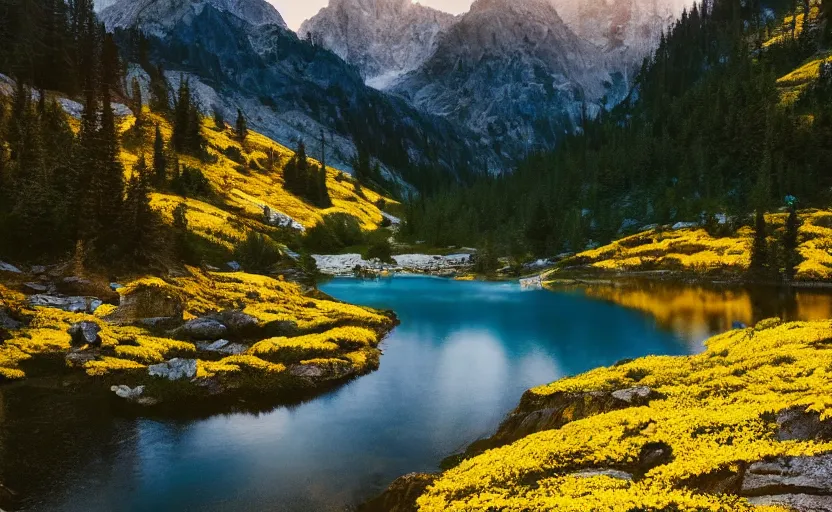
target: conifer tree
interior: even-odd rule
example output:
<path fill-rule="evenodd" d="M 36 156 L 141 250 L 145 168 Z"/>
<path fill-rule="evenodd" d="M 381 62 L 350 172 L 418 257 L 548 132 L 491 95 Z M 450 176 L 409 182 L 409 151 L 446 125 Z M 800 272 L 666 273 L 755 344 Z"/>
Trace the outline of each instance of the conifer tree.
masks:
<path fill-rule="evenodd" d="M 141 87 L 137 78 L 133 78 L 131 86 L 132 90 L 133 111 L 135 118 L 134 129 L 139 133 L 143 127 L 144 121 L 144 114 L 143 110 L 144 106 Z"/>
<path fill-rule="evenodd" d="M 225 122 L 222 114 L 217 108 L 213 108 L 213 119 L 217 130 L 224 131 L 225 129 Z"/>
<path fill-rule="evenodd" d="M 154 150 L 153 159 L 153 169 L 154 181 L 157 188 L 161 188 L 165 186 L 167 179 L 167 160 L 165 154 L 165 146 L 163 137 L 159 126 L 157 123 L 155 130 Z"/>
<path fill-rule="evenodd" d="M 241 142 L 245 141 L 248 135 L 247 121 L 246 121 L 245 117 L 239 108 L 237 111 L 237 117 L 235 125 L 236 129 L 236 136 Z"/>
<path fill-rule="evenodd" d="M 150 206 L 149 193 L 149 171 L 143 153 L 135 165 L 130 179 L 127 184 L 125 200 L 122 217 L 123 229 L 122 247 L 124 254 L 136 258 L 143 259 L 153 244 L 153 237 L 155 225 L 154 215 Z"/>
<path fill-rule="evenodd" d="M 789 215 L 787 219 L 783 240 L 784 258 L 784 276 L 787 281 L 792 281 L 795 276 L 795 270 L 799 262 L 800 258 L 798 250 L 798 234 L 800 223 L 796 208 L 797 200 L 792 196 L 788 196 L 786 199 L 789 210 Z"/>
<path fill-rule="evenodd" d="M 755 279 L 764 279 L 769 273 L 769 261 L 767 235 L 767 226 L 764 212 L 758 209 L 755 215 L 755 226 L 751 254 L 751 260 L 749 268 L 750 275 Z"/>

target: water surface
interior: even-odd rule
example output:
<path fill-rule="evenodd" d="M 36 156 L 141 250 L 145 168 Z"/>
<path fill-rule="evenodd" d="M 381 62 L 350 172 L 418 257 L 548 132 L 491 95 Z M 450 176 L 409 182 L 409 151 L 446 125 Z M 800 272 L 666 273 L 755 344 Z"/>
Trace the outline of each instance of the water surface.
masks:
<path fill-rule="evenodd" d="M 704 337 L 727 328 L 736 320 L 747 322 L 771 310 L 799 316 L 800 307 L 783 306 L 796 300 L 772 295 L 756 302 L 776 305 L 756 310 L 746 304 L 749 292 L 704 292 L 695 288 L 605 287 L 559 292 L 523 291 L 515 284 L 460 282 L 422 277 L 400 277 L 379 281 L 334 280 L 322 290 L 344 301 L 395 310 L 402 323 L 384 342 L 380 370 L 306 403 L 261 414 L 233 414 L 192 421 L 129 418 L 113 414 L 110 401 L 77 394 L 66 381 L 40 380 L 0 388 L 0 481 L 18 493 L 14 508 L 41 511 L 154 511 L 163 510 L 340 511 L 377 494 L 394 478 L 413 471 L 434 471 L 441 459 L 492 433 L 527 388 L 626 358 L 655 354 L 686 354 L 701 350 Z M 812 310 L 829 312 L 829 295 L 819 295 L 808 302 Z"/>

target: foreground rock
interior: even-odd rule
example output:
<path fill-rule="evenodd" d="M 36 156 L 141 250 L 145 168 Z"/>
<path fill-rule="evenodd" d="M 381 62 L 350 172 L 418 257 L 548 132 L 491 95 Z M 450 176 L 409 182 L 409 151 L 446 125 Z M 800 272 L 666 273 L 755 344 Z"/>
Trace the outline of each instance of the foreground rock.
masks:
<path fill-rule="evenodd" d="M 212 318 L 199 318 L 186 323 L 181 327 L 174 331 L 174 335 L 197 340 L 218 340 L 227 334 L 228 328 L 223 324 Z"/>
<path fill-rule="evenodd" d="M 228 340 L 221 339 L 214 342 L 205 342 L 197 343 L 197 348 L 203 351 L 210 352 L 214 352 L 226 355 L 236 355 L 243 354 L 248 348 L 247 346 L 237 343 L 232 343 Z"/>
<path fill-rule="evenodd" d="M 741 495 L 753 497 L 790 494 L 806 494 L 814 496 L 826 496 L 832 507 L 832 453 L 827 455 L 798 457 L 782 457 L 769 461 L 762 461 L 751 464 L 746 471 L 741 490 Z"/>
<path fill-rule="evenodd" d="M 178 358 L 159 364 L 148 366 L 148 374 L 151 376 L 160 377 L 172 381 L 187 379 L 191 379 L 195 377 L 197 372 L 197 360 L 193 359 L 183 359 Z"/>
<path fill-rule="evenodd" d="M 43 307 L 59 309 L 65 311 L 75 313 L 92 313 L 102 305 L 103 301 L 95 297 L 73 296 L 59 296 L 43 294 L 36 294 L 28 297 L 29 304 L 34 307 Z"/>
<path fill-rule="evenodd" d="M 95 322 L 85 321 L 72 325 L 68 331 L 72 339 L 73 346 L 81 346 L 85 345 L 96 346 L 101 346 L 101 339 L 99 335 L 101 329 Z"/>

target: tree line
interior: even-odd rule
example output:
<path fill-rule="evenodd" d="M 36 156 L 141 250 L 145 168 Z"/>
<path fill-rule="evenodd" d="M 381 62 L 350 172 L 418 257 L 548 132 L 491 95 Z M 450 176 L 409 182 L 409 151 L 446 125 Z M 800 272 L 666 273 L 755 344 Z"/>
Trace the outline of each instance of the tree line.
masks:
<path fill-rule="evenodd" d="M 783 206 L 786 195 L 798 197 L 804 207 L 829 205 L 832 180 L 832 77 L 824 66 L 817 81 L 792 102 L 784 102 L 776 80 L 830 45 L 829 0 L 823 0 L 820 20 L 807 21 L 797 30 L 786 30 L 774 44 L 762 44 L 777 34 L 779 21 L 766 18 L 767 9 L 774 8 L 780 16 L 806 8 L 799 2 L 764 3 L 760 1 L 715 0 L 687 9 L 661 39 L 656 51 L 645 61 L 628 98 L 622 104 L 591 119 L 584 119 L 574 134 L 565 137 L 554 149 L 529 155 L 511 173 L 478 179 L 471 187 L 452 186 L 409 202 L 403 236 L 435 245 L 479 245 L 505 255 L 542 257 L 583 250 L 589 245 L 605 243 L 643 225 L 693 221 L 707 224 L 717 217 L 753 226 L 753 213 Z"/>

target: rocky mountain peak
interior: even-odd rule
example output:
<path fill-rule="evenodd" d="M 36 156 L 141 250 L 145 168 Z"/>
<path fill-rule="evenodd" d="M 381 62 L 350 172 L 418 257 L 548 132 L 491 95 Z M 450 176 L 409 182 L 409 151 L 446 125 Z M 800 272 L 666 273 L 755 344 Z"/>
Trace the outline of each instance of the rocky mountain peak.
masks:
<path fill-rule="evenodd" d="M 301 26 L 299 34 L 332 51 L 351 64 L 357 67 L 369 85 L 382 89 L 395 78 L 420 66 L 434 51 L 439 34 L 454 22 L 455 16 L 413 3 L 409 0 L 331 0 L 329 5 Z"/>
<path fill-rule="evenodd" d="M 180 22 L 187 22 L 197 16 L 207 7 L 211 7 L 220 12 L 228 13 L 254 26 L 276 25 L 286 29 L 286 24 L 282 17 L 272 5 L 264 0 L 115 0 L 95 0 L 97 2 L 112 3 L 101 11 L 100 16 L 108 29 L 141 26 L 146 32 L 156 35 L 163 35 Z"/>

